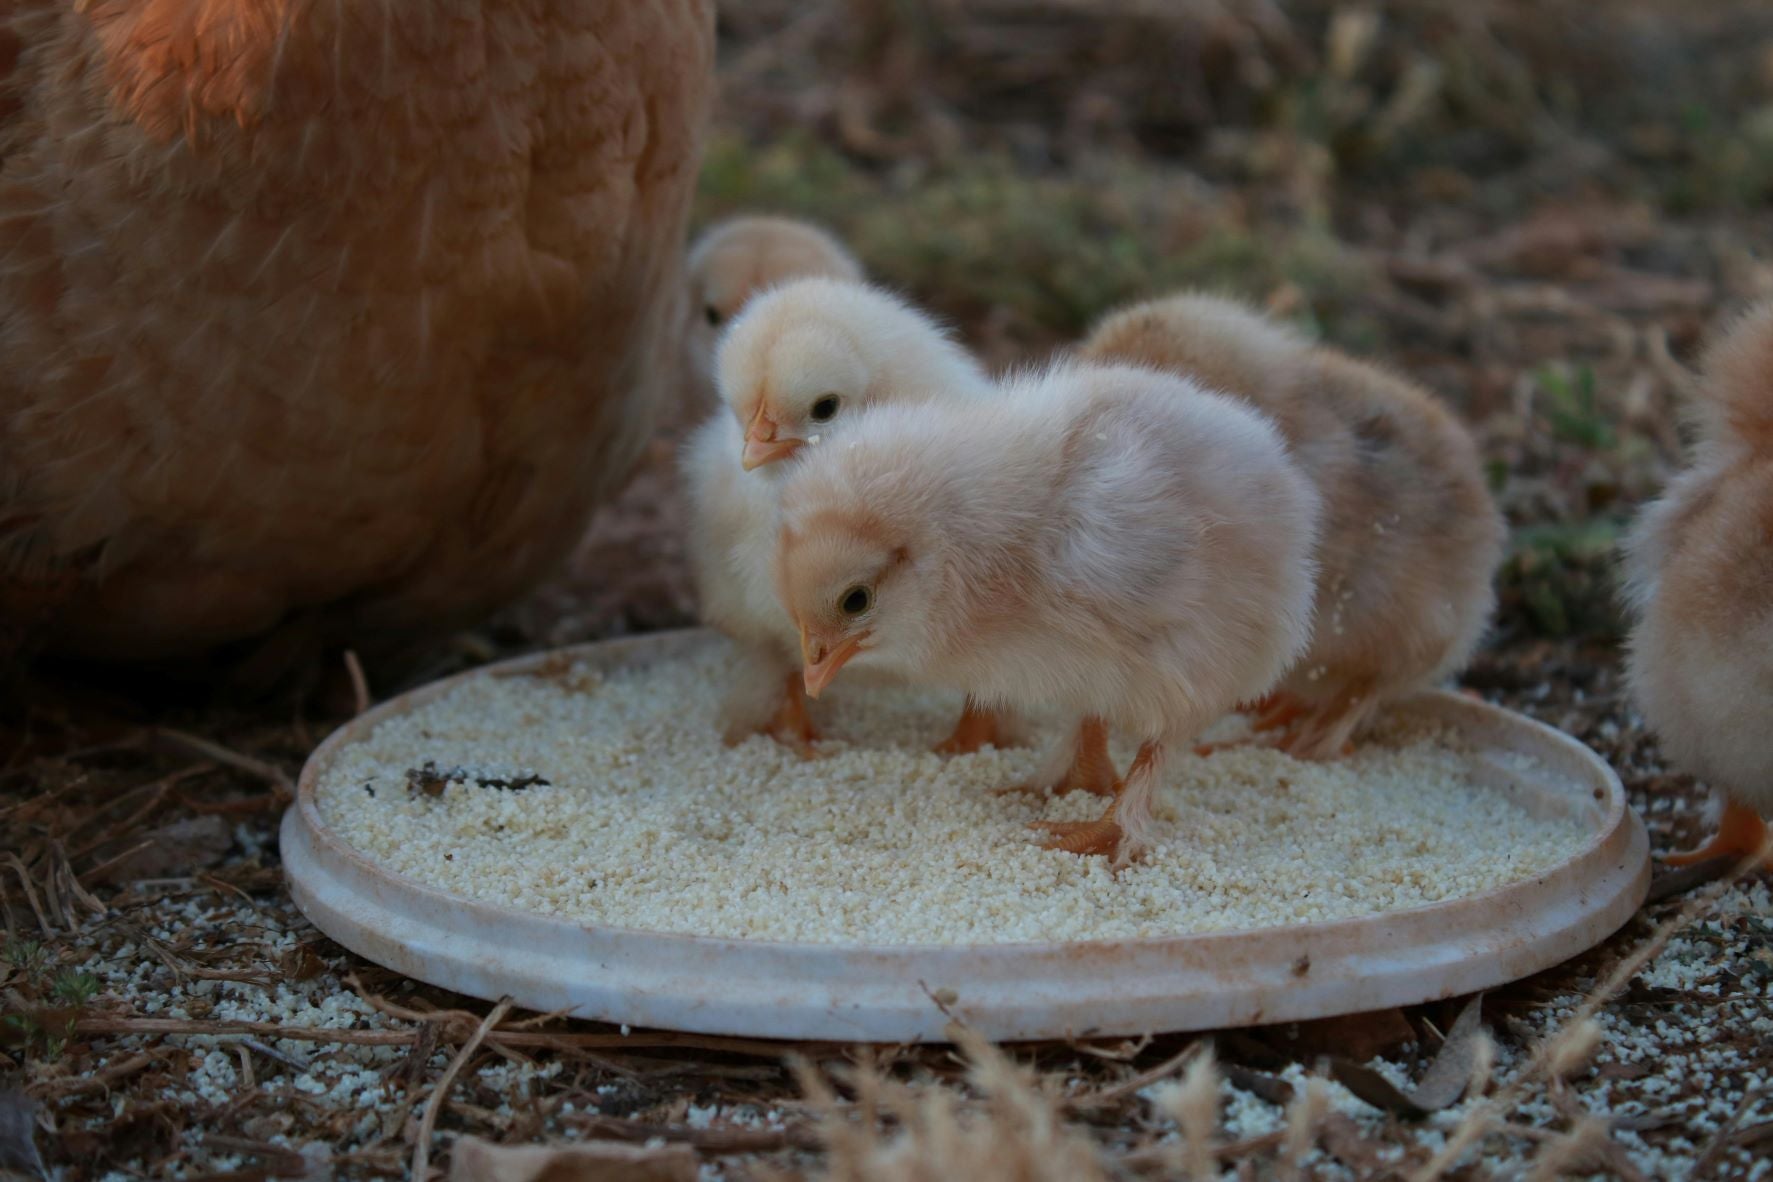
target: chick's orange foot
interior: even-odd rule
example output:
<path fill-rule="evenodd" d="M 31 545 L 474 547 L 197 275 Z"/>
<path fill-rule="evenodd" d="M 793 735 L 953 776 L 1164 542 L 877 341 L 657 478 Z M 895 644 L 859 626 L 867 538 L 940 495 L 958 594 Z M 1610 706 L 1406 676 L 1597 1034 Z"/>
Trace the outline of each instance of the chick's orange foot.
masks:
<path fill-rule="evenodd" d="M 1224 751 L 1259 745 L 1286 749 L 1302 723 L 1308 721 L 1309 710 L 1301 700 L 1283 691 L 1275 691 L 1254 702 L 1240 707 L 1239 711 L 1250 719 L 1249 736 L 1216 743 L 1196 744 L 1193 749 L 1195 755 L 1205 757 Z"/>
<path fill-rule="evenodd" d="M 1374 680 L 1360 677 L 1352 681 L 1327 700 L 1301 706 L 1288 719 L 1274 739 L 1275 745 L 1285 753 L 1301 760 L 1328 761 L 1346 757 L 1355 750 L 1353 739 L 1371 717 L 1376 705 Z"/>
<path fill-rule="evenodd" d="M 1045 821 L 1032 823 L 1031 828 L 1043 831 L 1048 835 L 1039 842 L 1043 848 L 1062 851 L 1081 856 L 1090 855 L 1115 856 L 1125 836 L 1123 829 L 1112 817 L 1104 817 L 1092 821 L 1070 822 Z"/>
<path fill-rule="evenodd" d="M 1045 783 L 1038 781 L 1014 785 L 995 790 L 999 795 L 1017 792 L 1044 796 L 1050 793 L 1061 795 L 1076 791 L 1107 797 L 1116 797 L 1122 789 L 1122 781 L 1117 773 L 1108 749 L 1108 725 L 1101 718 L 1089 717 L 1080 724 L 1070 764 L 1057 782 Z"/>
<path fill-rule="evenodd" d="M 1693 850 L 1666 855 L 1662 860 L 1670 866 L 1684 866 L 1723 857 L 1740 860 L 1759 855 L 1761 869 L 1773 869 L 1773 845 L 1769 845 L 1766 823 L 1754 809 L 1727 801 L 1716 833 L 1704 844 Z"/>
<path fill-rule="evenodd" d="M 1265 733 L 1286 728 L 1292 725 L 1307 713 L 1304 703 L 1298 699 L 1283 692 L 1274 692 L 1263 699 L 1252 709 L 1251 731 L 1257 733 Z"/>
<path fill-rule="evenodd" d="M 998 712 L 981 707 L 970 697 L 965 700 L 962 713 L 950 735 L 932 749 L 937 753 L 949 756 L 974 753 L 987 746 L 1002 748 L 1006 746 L 1005 731 Z"/>
<path fill-rule="evenodd" d="M 774 714 L 764 723 L 754 728 L 738 728 L 727 733 L 724 739 L 727 746 L 735 746 L 755 734 L 766 735 L 808 761 L 817 757 L 813 745 L 820 737 L 809 714 L 800 674 L 796 671 L 786 677 L 783 697 Z"/>

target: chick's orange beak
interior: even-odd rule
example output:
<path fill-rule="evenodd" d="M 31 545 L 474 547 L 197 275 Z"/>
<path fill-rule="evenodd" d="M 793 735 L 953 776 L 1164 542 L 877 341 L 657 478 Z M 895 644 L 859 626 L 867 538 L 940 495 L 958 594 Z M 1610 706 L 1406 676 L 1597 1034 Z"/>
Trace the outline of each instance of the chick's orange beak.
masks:
<path fill-rule="evenodd" d="M 812 638 L 804 625 L 801 630 L 805 691 L 810 698 L 817 698 L 844 665 L 864 648 L 865 634 L 847 637 L 833 647 L 827 647 L 823 642 Z"/>
<path fill-rule="evenodd" d="M 788 458 L 803 444 L 803 440 L 796 438 L 777 438 L 777 425 L 761 405 L 747 430 L 742 456 L 742 467 L 747 471 Z"/>

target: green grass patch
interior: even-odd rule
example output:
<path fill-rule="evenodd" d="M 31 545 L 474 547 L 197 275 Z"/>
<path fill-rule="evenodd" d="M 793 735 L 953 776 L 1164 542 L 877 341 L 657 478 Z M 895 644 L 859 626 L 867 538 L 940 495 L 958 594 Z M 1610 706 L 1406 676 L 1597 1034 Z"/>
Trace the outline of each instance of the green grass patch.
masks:
<path fill-rule="evenodd" d="M 761 147 L 730 135 L 715 138 L 704 160 L 698 215 L 703 222 L 743 212 L 776 212 L 822 223 L 849 242 L 877 279 L 913 294 L 945 314 L 967 323 L 990 312 L 1008 315 L 1028 335 L 1073 339 L 1104 313 L 1127 302 L 1183 288 L 1203 288 L 1259 299 L 1286 283 L 1297 286 L 1306 298 L 1305 325 L 1335 335 L 1341 302 L 1363 282 L 1366 273 L 1322 227 L 1254 227 L 1188 174 L 1156 165 L 1107 160 L 1067 173 L 1033 172 L 994 152 L 900 174 L 856 163 L 806 135 L 794 135 Z"/>

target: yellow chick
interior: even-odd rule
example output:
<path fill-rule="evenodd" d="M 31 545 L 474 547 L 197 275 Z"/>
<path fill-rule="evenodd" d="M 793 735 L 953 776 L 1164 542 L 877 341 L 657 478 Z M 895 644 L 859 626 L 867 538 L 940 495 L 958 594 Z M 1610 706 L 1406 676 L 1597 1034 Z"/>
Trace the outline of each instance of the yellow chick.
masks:
<path fill-rule="evenodd" d="M 1310 343 L 1291 330 L 1238 303 L 1207 295 L 1178 295 L 1130 307 L 1105 319 L 1085 342 L 1082 355 L 1093 360 L 1140 363 L 1187 375 L 1272 417 L 1323 502 L 1323 519 L 1316 558 L 1318 574 L 1312 641 L 1294 668 L 1258 708 L 1257 729 L 1276 732 L 1282 748 L 1305 759 L 1337 757 L 1382 705 L 1462 670 L 1481 638 L 1494 605 L 1492 580 L 1503 546 L 1503 524 L 1487 490 L 1477 450 L 1465 429 L 1431 395 L 1397 376 Z"/>
<path fill-rule="evenodd" d="M 719 331 L 738 314 L 753 295 L 797 278 L 822 277 L 860 282 L 866 277 L 862 266 L 838 239 L 819 226 L 794 219 L 770 216 L 742 216 L 719 222 L 705 230 L 692 244 L 687 261 L 691 293 L 692 335 L 701 365 L 712 376 L 714 348 Z"/>
<path fill-rule="evenodd" d="M 1698 413 L 1700 436 L 1690 465 L 1640 517 L 1626 541 L 1627 598 L 1637 618 L 1628 649 L 1627 670 L 1632 693 L 1671 761 L 1708 780 L 1724 799 L 1717 835 L 1699 849 L 1666 859 L 1680 865 L 1718 856 L 1747 857 L 1761 852 L 1763 865 L 1773 866 L 1763 814 L 1773 809 L 1773 300 L 1756 306 L 1713 345 L 1705 359 Z"/>
<path fill-rule="evenodd" d="M 736 641 L 742 652 L 742 670 L 725 712 L 728 742 L 762 730 L 807 755 L 817 734 L 806 709 L 795 657 L 799 641 L 776 594 L 773 573 L 781 476 L 797 452 L 843 438 L 852 420 L 867 405 L 990 398 L 996 391 L 973 357 L 929 318 L 892 294 L 857 282 L 810 277 L 779 286 L 751 300 L 723 337 L 718 352 L 718 386 L 724 405 L 687 443 L 684 467 L 691 503 L 691 557 L 704 619 Z M 1002 742 L 1000 719 L 969 702 L 954 732 L 937 750 L 957 754 Z"/>
<path fill-rule="evenodd" d="M 1083 786 L 1107 766 L 1113 801 L 1098 821 L 1043 824 L 1050 849 L 1111 855 L 1117 868 L 1141 855 L 1157 835 L 1152 804 L 1168 745 L 1188 741 L 1239 701 L 1263 692 L 1295 660 L 1309 636 L 1318 498 L 1264 417 L 1179 377 L 1131 367 L 1068 366 L 1011 381 L 1002 397 L 869 409 L 837 448 L 819 449 L 792 470 L 783 492 L 778 574 L 782 597 L 801 635 L 806 690 L 816 696 L 847 664 L 880 669 L 918 683 L 959 689 L 986 703 L 1056 709 L 1083 721 L 1075 738 L 1054 753 L 1042 775 L 1054 786 Z M 1103 746 L 1109 727 L 1123 728 L 1143 741 L 1124 782 L 1114 777 Z"/>

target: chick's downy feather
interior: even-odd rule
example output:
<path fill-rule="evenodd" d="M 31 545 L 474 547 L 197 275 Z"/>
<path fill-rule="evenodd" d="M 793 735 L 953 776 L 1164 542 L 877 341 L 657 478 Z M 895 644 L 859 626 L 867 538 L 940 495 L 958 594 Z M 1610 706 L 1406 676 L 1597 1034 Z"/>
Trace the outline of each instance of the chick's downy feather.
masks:
<path fill-rule="evenodd" d="M 1671 762 L 1706 779 L 1726 797 L 1725 827 L 1702 853 L 1752 854 L 1764 833 L 1759 818 L 1773 812 L 1773 301 L 1750 310 L 1713 345 L 1704 360 L 1697 411 L 1699 435 L 1689 466 L 1639 518 L 1626 541 L 1627 597 L 1636 619 L 1628 647 L 1627 671 L 1633 694 Z"/>
<path fill-rule="evenodd" d="M 690 248 L 688 259 L 692 321 L 699 352 L 711 374 L 716 333 L 740 313 L 752 296 L 798 278 L 823 277 L 860 283 L 865 277 L 862 266 L 851 253 L 830 231 L 797 219 L 771 216 L 742 216 L 719 222 L 703 231 Z"/>
<path fill-rule="evenodd" d="M 457 626 L 511 597 L 565 553 L 595 503 L 618 484 L 649 430 L 652 399 L 679 375 L 660 371 L 682 321 L 681 238 L 711 83 L 712 11 L 706 0 L 500 2 L 409 0 L 17 0 L 4 8 L 20 49 L 0 95 L 0 537 L 0 596 L 66 585 L 48 642 L 55 649 L 114 659 L 187 655 L 303 620 L 360 645 Z"/>
<path fill-rule="evenodd" d="M 855 418 L 868 406 L 990 396 L 994 390 L 974 359 L 935 323 L 899 298 L 861 282 L 805 277 L 771 287 L 747 302 L 719 341 L 717 377 L 722 404 L 687 443 L 683 465 L 691 506 L 691 554 L 702 618 L 738 642 L 746 660 L 727 706 L 728 733 L 734 738 L 763 722 L 797 666 L 798 634 L 781 603 L 774 582 L 779 490 L 798 450 L 816 452 L 841 447 Z M 793 451 L 748 473 L 745 469 L 746 428 L 766 404 L 776 411 L 782 432 L 802 432 Z M 797 418 L 815 395 L 835 395 L 841 402 L 832 417 L 816 425 Z"/>
<path fill-rule="evenodd" d="M 1309 633 L 1318 499 L 1271 425 L 1252 411 L 1176 376 L 1134 367 L 1065 367 L 1013 381 L 997 399 L 870 410 L 841 448 L 813 454 L 792 473 L 785 491 L 778 579 L 796 618 L 837 647 L 846 628 L 863 643 L 855 664 L 885 668 L 916 682 L 954 687 L 989 702 L 1027 708 L 1052 707 L 1129 730 L 1148 743 L 1112 812 L 1074 852 L 1109 852 L 1124 862 L 1151 840 L 1150 795 L 1162 745 L 1191 738 L 1239 701 L 1264 691 L 1296 658 Z M 849 583 L 872 589 L 871 606 L 854 621 L 840 619 Z"/>
<path fill-rule="evenodd" d="M 686 263 L 686 295 L 681 367 L 684 377 L 676 410 L 678 420 L 693 424 L 718 402 L 715 386 L 714 353 L 719 334 L 756 294 L 797 278 L 819 276 L 862 282 L 863 267 L 840 241 L 821 227 L 792 218 L 754 215 L 729 218 L 705 228 L 690 246 Z"/>
<path fill-rule="evenodd" d="M 1302 755 L 1333 756 L 1379 705 L 1460 670 L 1483 635 L 1494 602 L 1492 576 L 1501 554 L 1503 532 L 1471 437 L 1444 407 L 1410 382 L 1326 348 L 1314 347 L 1292 331 L 1229 299 L 1186 294 L 1137 305 L 1106 318 L 1082 347 L 1086 358 L 1147 364 L 1186 375 L 1270 415 L 1324 502 L 1312 642 L 1280 688 L 1303 705 L 1306 717 L 1288 738 L 1289 748 Z"/>
<path fill-rule="evenodd" d="M 973 692 L 988 700 L 1100 713 L 1133 732 L 1170 737 L 1209 724 L 1241 696 L 1260 692 L 1284 670 L 1308 637 L 1317 501 L 1269 424 L 1235 404 L 1177 378 L 1127 367 L 1079 366 L 1012 380 L 998 398 L 973 403 L 875 409 L 856 425 L 846 445 L 809 457 L 784 489 L 782 573 L 790 602 L 802 602 L 807 588 L 796 554 L 823 530 L 856 522 L 902 544 L 929 581 L 915 613 L 893 618 L 889 638 L 860 661 Z"/>

